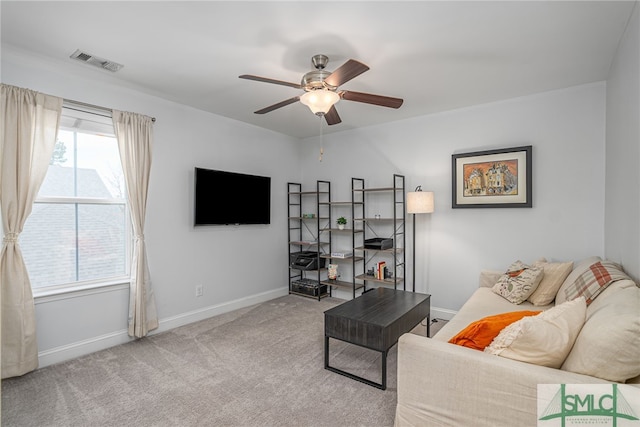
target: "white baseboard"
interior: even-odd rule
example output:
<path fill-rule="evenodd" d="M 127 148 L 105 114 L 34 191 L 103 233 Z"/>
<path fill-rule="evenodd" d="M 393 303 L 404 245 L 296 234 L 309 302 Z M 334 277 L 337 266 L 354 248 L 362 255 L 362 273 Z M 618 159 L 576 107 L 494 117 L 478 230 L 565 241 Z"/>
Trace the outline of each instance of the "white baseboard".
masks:
<path fill-rule="evenodd" d="M 271 300 L 288 294 L 288 287 L 282 287 L 277 289 L 196 310 L 168 318 L 159 320 L 159 327 L 148 334 L 152 335 L 163 332 L 198 321 L 235 310 Z M 46 350 L 39 352 L 38 356 L 40 368 L 58 363 L 129 342 L 133 340 L 126 329 L 118 331 Z"/>
<path fill-rule="evenodd" d="M 94 337 L 90 339 L 84 340 L 42 351 L 38 353 L 39 368 L 41 368 L 85 355 L 122 344 L 126 343 L 132 340 L 128 335 L 127 329 L 120 331 L 116 331 L 112 333 Z"/>
<path fill-rule="evenodd" d="M 170 330 L 175 328 L 181 326 L 222 314 L 235 310 L 271 300 L 283 296 L 288 295 L 288 287 L 282 287 L 277 289 L 227 302 L 220 304 L 189 312 L 165 319 L 159 321 L 159 327 L 150 334 L 154 334 Z"/>

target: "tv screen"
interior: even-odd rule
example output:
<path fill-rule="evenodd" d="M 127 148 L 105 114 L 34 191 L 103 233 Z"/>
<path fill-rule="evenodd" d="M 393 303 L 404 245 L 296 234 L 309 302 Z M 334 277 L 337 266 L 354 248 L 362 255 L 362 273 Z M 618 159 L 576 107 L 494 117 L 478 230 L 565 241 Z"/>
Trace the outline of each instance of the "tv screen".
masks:
<path fill-rule="evenodd" d="M 270 200 L 271 178 L 268 177 L 201 168 L 195 167 L 195 225 L 264 224 L 270 224 Z"/>

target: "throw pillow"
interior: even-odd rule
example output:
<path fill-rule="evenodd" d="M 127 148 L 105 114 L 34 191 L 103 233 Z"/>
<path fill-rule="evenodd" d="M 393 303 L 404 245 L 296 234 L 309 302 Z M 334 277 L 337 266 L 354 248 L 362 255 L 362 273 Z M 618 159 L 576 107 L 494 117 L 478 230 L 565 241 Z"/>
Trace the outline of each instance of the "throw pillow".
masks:
<path fill-rule="evenodd" d="M 615 382 L 624 382 L 640 375 L 640 357 L 638 352 L 640 348 L 640 289 L 630 279 L 614 283 L 589 306 L 588 317 L 571 351 L 560 369 L 573 372 L 592 376 Z"/>
<path fill-rule="evenodd" d="M 573 284 L 577 277 L 584 273 L 588 269 L 590 265 L 594 263 L 603 260 L 597 256 L 592 256 L 576 262 L 575 261 L 573 270 L 568 276 L 563 283 L 557 293 L 555 300 L 555 305 L 559 305 L 567 301 L 565 292 L 568 287 Z"/>
<path fill-rule="evenodd" d="M 532 267 L 525 264 L 518 260 L 509 267 L 506 273 L 502 275 L 492 289 L 497 294 L 503 297 L 514 304 L 519 304 L 523 302 L 533 293 L 540 282 L 544 273 L 542 267 Z"/>
<path fill-rule="evenodd" d="M 599 261 L 590 265 L 572 284 L 565 289 L 565 296 L 568 301 L 584 295 L 587 305 L 588 305 L 608 286 L 616 280 L 630 279 L 621 269 L 619 265 L 606 260 L 604 261 Z"/>
<path fill-rule="evenodd" d="M 484 351 L 488 353 L 533 364 L 555 368 L 559 368 L 569 353 L 585 321 L 586 315 L 586 301 L 581 297 L 544 311 L 536 316 L 526 317 L 504 328 L 493 341 Z"/>
<path fill-rule="evenodd" d="M 544 262 L 536 262 L 532 265 L 535 267 L 542 267 L 544 272 L 541 282 L 528 299 L 531 303 L 537 306 L 542 306 L 550 304 L 553 302 L 559 289 L 568 275 L 573 269 L 573 262 L 556 263 Z"/>
<path fill-rule="evenodd" d="M 503 328 L 524 317 L 537 315 L 541 311 L 517 311 L 504 313 L 485 317 L 477 321 L 471 323 L 456 335 L 449 340 L 449 343 L 459 345 L 478 350 L 484 350 L 500 332 Z"/>

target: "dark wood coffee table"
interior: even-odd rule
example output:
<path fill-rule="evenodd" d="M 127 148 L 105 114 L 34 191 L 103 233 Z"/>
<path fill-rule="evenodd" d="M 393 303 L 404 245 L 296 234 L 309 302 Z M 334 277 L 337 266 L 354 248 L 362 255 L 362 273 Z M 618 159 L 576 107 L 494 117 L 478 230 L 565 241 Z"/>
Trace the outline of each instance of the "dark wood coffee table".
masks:
<path fill-rule="evenodd" d="M 402 334 L 410 331 L 424 319 L 427 318 L 427 336 L 429 335 L 430 295 L 379 287 L 349 301 L 324 312 L 325 318 L 325 369 L 381 389 L 386 390 L 387 365 L 386 361 L 388 350 L 395 345 Z M 329 365 L 329 342 L 330 338 L 339 340 L 377 351 L 382 353 L 382 374 L 381 383 L 377 383 Z"/>

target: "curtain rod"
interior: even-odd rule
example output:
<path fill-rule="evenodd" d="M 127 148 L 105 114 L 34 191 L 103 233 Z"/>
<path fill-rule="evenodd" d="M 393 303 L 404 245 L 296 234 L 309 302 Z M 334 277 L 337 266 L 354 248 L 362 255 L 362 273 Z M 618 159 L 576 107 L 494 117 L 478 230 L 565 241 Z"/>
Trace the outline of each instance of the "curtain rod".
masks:
<path fill-rule="evenodd" d="M 104 111 L 107 112 L 112 113 L 113 111 L 112 109 L 96 105 L 78 101 L 73 100 L 64 98 L 66 99 L 63 100 L 70 103 L 75 104 L 86 107 Z M 156 117 L 152 117 L 151 119 L 153 123 L 154 122 L 156 121 Z"/>

